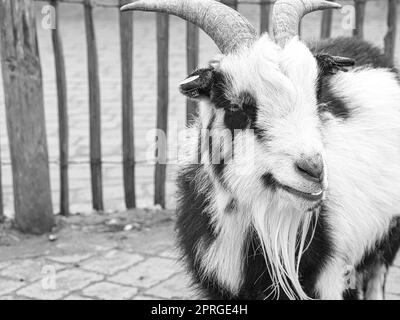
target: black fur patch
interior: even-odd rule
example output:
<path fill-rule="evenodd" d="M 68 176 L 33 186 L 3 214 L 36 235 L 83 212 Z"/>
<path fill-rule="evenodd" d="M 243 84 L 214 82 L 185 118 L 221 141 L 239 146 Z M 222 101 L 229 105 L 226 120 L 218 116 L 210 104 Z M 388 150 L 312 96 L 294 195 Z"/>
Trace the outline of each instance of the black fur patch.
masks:
<path fill-rule="evenodd" d="M 226 164 L 224 163 L 224 159 L 221 159 L 219 164 L 214 164 L 212 165 L 213 171 L 216 176 L 221 184 L 221 185 L 225 186 L 225 184 L 223 180 L 223 173 L 226 167 Z"/>
<path fill-rule="evenodd" d="M 271 292 L 270 289 L 272 282 L 267 269 L 267 265 L 263 255 L 260 240 L 255 230 L 250 229 L 247 237 L 246 248 L 244 255 L 243 261 L 245 261 L 244 270 L 244 281 L 238 297 L 239 299 L 256 300 L 262 300 L 269 296 Z M 286 300 L 288 299 L 285 295 L 281 295 L 279 299 Z M 271 300 L 274 297 L 270 296 Z"/>
<path fill-rule="evenodd" d="M 242 109 L 237 106 L 233 105 L 232 108 L 225 111 L 224 121 L 227 128 L 231 130 L 232 134 L 235 129 L 246 129 L 248 126 L 248 117 L 246 113 Z"/>
<path fill-rule="evenodd" d="M 257 124 L 258 116 L 258 110 L 259 112 L 256 99 L 249 93 L 246 92 L 242 93 L 241 99 L 243 102 L 243 109 L 244 109 L 246 113 L 250 123 L 249 128 L 254 131 L 254 133 L 258 140 L 262 141 L 265 138 L 266 134 L 266 129 L 264 129 L 260 128 Z"/>
<path fill-rule="evenodd" d="M 328 70 L 320 70 L 317 87 L 318 114 L 321 114 L 325 112 L 329 112 L 334 116 L 343 120 L 347 120 L 351 115 L 350 110 L 343 100 L 335 94 L 333 92 L 331 87 L 330 80 L 332 76 Z"/>
<path fill-rule="evenodd" d="M 262 182 L 265 188 L 269 189 L 276 190 L 277 186 L 278 186 L 277 182 L 271 173 L 267 173 L 262 176 Z"/>
<path fill-rule="evenodd" d="M 255 98 L 251 94 L 247 92 L 242 92 L 238 98 L 239 103 L 237 104 L 231 103 L 230 107 L 225 109 L 225 124 L 230 131 L 237 130 L 242 130 L 248 128 L 250 125 L 255 123 L 257 118 L 257 104 Z"/>
<path fill-rule="evenodd" d="M 214 80 L 215 79 L 211 95 L 211 101 L 217 109 L 223 109 L 225 113 L 224 117 L 224 121 L 225 125 L 232 133 L 236 129 L 245 129 L 248 125 L 248 116 L 244 111 L 241 105 L 228 99 L 226 94 L 226 90 L 229 90 L 229 84 L 223 74 L 219 72 L 215 72 Z"/>
<path fill-rule="evenodd" d="M 302 257 L 300 264 L 300 273 L 301 283 L 306 293 L 313 298 L 319 298 L 315 291 L 315 285 L 318 278 L 329 259 L 334 255 L 334 246 L 331 237 L 331 231 L 327 221 L 327 216 L 334 213 L 329 212 L 324 204 L 322 204 L 320 210 L 317 221 L 314 237 L 308 249 Z M 312 228 L 309 229 L 306 243 L 308 243 L 312 234 Z"/>
<path fill-rule="evenodd" d="M 318 110 L 319 114 L 326 112 L 329 112 L 337 118 L 344 120 L 346 120 L 351 117 L 351 111 L 345 103 L 343 99 L 334 95 L 329 86 L 330 85 L 325 85 L 323 89 L 321 89 L 320 95 L 318 101 Z"/>
<path fill-rule="evenodd" d="M 223 73 L 215 71 L 214 72 L 214 82 L 211 91 L 211 101 L 215 106 L 218 109 L 223 109 L 225 110 L 230 108 L 231 106 L 231 101 L 227 99 L 226 92 L 227 88 L 228 90 L 229 84 L 226 78 Z"/>
<path fill-rule="evenodd" d="M 256 125 L 258 108 L 256 99 L 248 92 L 243 92 L 233 101 L 229 100 L 226 93 L 230 86 L 225 76 L 219 72 L 214 72 L 214 83 L 211 92 L 211 101 L 217 109 L 223 109 L 225 113 L 224 118 L 224 124 L 232 133 L 232 137 L 234 130 L 242 130 L 247 128 L 254 129 L 256 136 L 262 131 Z"/>

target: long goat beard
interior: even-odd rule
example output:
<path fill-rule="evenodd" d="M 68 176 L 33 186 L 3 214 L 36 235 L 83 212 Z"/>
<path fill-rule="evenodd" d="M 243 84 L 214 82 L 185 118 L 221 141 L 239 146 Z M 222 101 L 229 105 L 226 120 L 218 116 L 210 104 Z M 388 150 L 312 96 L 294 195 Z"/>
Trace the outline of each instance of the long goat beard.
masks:
<path fill-rule="evenodd" d="M 269 293 L 266 298 L 279 298 L 281 288 L 288 298 L 293 300 L 300 299 L 311 299 L 304 291 L 300 283 L 300 278 L 299 271 L 301 258 L 311 242 L 313 237 L 319 212 L 300 212 L 297 210 L 290 210 L 282 212 L 281 210 L 273 210 L 269 212 L 260 212 L 253 217 L 253 223 L 255 230 L 258 235 L 268 271 L 272 281 L 273 285 L 265 290 Z M 311 236 L 308 234 L 311 230 Z"/>

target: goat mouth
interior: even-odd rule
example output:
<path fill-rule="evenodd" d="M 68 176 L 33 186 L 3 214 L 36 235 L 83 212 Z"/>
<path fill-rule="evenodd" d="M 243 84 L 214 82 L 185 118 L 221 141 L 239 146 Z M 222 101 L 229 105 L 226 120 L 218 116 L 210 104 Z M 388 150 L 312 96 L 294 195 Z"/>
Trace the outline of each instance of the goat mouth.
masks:
<path fill-rule="evenodd" d="M 296 196 L 312 202 L 316 202 L 321 201 L 324 195 L 324 191 L 327 190 L 321 184 L 321 188 L 319 191 L 315 192 L 305 192 L 283 184 L 279 181 L 270 173 L 269 173 L 262 176 L 262 179 L 265 187 L 270 188 L 276 189 L 279 188 L 284 190 L 287 192 Z"/>
<path fill-rule="evenodd" d="M 304 199 L 315 202 L 321 200 L 323 197 L 324 191 L 322 190 L 319 191 L 314 193 L 309 193 L 298 190 L 293 188 L 286 185 L 280 185 L 282 189 L 283 189 L 289 193 L 290 193 Z"/>

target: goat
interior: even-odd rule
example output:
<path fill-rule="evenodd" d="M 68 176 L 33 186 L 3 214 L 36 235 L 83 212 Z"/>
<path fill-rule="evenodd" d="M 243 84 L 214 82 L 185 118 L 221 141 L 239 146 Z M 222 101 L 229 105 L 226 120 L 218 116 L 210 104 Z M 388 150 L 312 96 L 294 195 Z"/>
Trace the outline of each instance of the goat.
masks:
<path fill-rule="evenodd" d="M 222 53 L 205 68 L 196 70 L 180 84 L 180 91 L 188 97 L 199 101 L 199 115 L 191 129 L 184 160 L 178 174 L 177 238 L 186 264 L 193 277 L 194 283 L 206 297 L 216 299 L 338 299 L 349 298 L 382 299 L 387 268 L 392 263 L 400 242 L 400 142 L 400 87 L 394 67 L 377 48 L 364 41 L 341 38 L 306 45 L 298 38 L 298 24 L 305 14 L 318 10 L 339 8 L 338 3 L 316 0 L 278 0 L 275 4 L 272 18 L 274 39 L 266 33 L 258 37 L 254 28 L 240 13 L 214 0 L 140 0 L 124 6 L 122 10 L 137 10 L 161 12 L 176 15 L 199 26 L 213 39 Z M 353 288 L 348 287 L 349 273 L 355 278 Z"/>

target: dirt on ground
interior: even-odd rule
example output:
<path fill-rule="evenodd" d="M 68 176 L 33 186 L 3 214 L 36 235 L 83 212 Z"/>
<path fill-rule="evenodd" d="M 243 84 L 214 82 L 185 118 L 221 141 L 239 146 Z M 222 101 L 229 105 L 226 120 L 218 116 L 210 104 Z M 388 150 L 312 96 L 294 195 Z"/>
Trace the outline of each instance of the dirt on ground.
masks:
<path fill-rule="evenodd" d="M 54 247 L 53 243 L 67 241 L 72 244 L 75 243 L 77 253 L 89 250 L 91 245 L 98 241 L 98 245 L 104 245 L 107 247 L 116 242 L 122 245 L 130 240 L 139 236 L 145 238 L 147 233 L 150 237 L 149 242 L 156 242 L 158 236 L 152 234 L 151 230 L 166 227 L 173 230 L 173 224 L 175 217 L 174 211 L 170 210 L 144 209 L 138 209 L 122 212 L 97 213 L 89 214 L 77 214 L 66 217 L 56 215 L 56 224 L 52 231 L 47 234 L 40 236 L 25 234 L 19 231 L 15 225 L 14 221 L 7 219 L 0 224 L 0 262 L 16 258 L 46 255 Z M 131 241 L 128 246 L 134 246 Z"/>

